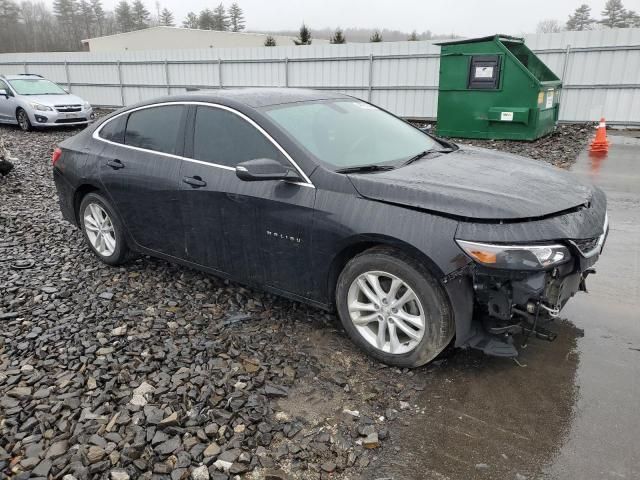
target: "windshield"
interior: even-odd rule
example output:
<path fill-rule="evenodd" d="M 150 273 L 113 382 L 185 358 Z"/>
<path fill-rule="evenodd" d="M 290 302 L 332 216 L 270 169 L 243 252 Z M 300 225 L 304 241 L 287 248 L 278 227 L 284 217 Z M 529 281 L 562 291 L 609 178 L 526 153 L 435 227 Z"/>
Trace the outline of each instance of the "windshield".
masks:
<path fill-rule="evenodd" d="M 378 108 L 361 101 L 348 99 L 344 100 L 322 101 L 282 105 L 267 110 L 266 114 L 288 133 L 296 141 L 321 161 L 336 170 L 364 165 L 376 165 L 400 163 L 420 152 L 434 148 L 437 144 L 432 138 L 410 125 Z"/>
<path fill-rule="evenodd" d="M 65 95 L 66 93 L 60 86 L 48 80 L 42 79 L 18 79 L 14 80 L 10 80 L 9 82 L 18 95 Z"/>

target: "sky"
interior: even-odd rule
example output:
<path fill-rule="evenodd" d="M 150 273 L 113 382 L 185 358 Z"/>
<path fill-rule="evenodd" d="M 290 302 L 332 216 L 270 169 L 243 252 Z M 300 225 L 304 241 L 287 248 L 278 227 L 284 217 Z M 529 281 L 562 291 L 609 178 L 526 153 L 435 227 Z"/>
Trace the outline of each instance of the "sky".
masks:
<path fill-rule="evenodd" d="M 386 0 L 236 0 L 244 11 L 247 30 L 272 30 L 297 29 L 303 21 L 312 28 L 337 27 L 387 28 L 410 32 L 414 30 L 420 32 L 428 30 L 438 34 L 456 34 L 466 36 L 486 35 L 496 33 L 514 34 L 533 33 L 539 20 L 556 19 L 564 23 L 576 7 L 585 2 L 592 7 L 592 16 L 598 18 L 607 0 Z M 160 0 L 161 8 L 166 7 L 173 11 L 178 25 L 190 10 L 196 12 L 208 7 L 213 9 L 221 0 Z M 640 13 L 640 0 L 622 0 L 625 7 Z M 113 9 L 118 0 L 102 0 L 106 8 Z M 149 10 L 155 11 L 155 0 L 143 0 Z M 234 0 L 222 0 L 227 8 Z M 51 6 L 54 0 L 44 0 Z"/>

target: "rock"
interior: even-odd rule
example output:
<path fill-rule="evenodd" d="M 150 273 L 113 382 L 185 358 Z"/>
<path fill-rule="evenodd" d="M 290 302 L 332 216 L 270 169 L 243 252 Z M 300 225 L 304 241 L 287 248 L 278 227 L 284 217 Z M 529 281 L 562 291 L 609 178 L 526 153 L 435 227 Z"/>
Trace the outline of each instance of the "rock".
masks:
<path fill-rule="evenodd" d="M 359 411 L 355 410 L 352 410 L 344 409 L 343 412 L 344 413 L 353 417 L 358 418 L 359 418 L 360 414 Z"/>
<path fill-rule="evenodd" d="M 113 469 L 109 472 L 110 478 L 110 480 L 129 480 L 130 478 L 129 474 L 126 470 L 122 469 Z"/>
<path fill-rule="evenodd" d="M 278 469 L 279 470 L 271 469 L 266 469 L 264 472 L 264 479 L 267 480 L 288 480 L 289 478 L 286 473 L 282 470 Z"/>
<path fill-rule="evenodd" d="M 87 459 L 90 464 L 93 464 L 99 462 L 104 459 L 107 454 L 104 449 L 98 446 L 93 445 L 88 448 L 87 454 Z"/>
<path fill-rule="evenodd" d="M 49 459 L 44 459 L 38 464 L 36 468 L 32 470 L 31 475 L 34 477 L 47 477 L 52 466 L 52 461 Z"/>
<path fill-rule="evenodd" d="M 330 473 L 334 472 L 336 468 L 336 464 L 332 462 L 328 461 L 330 462 L 325 462 L 321 464 L 321 469 L 326 472 L 329 473 Z"/>
<path fill-rule="evenodd" d="M 191 479 L 194 480 L 209 480 L 209 474 L 208 470 L 206 466 L 202 465 L 193 469 L 191 472 Z"/>
<path fill-rule="evenodd" d="M 178 415 L 175 411 L 173 413 L 159 422 L 159 428 L 164 428 L 178 425 Z"/>
<path fill-rule="evenodd" d="M 99 298 L 102 299 L 106 300 L 110 300 L 113 298 L 114 294 L 110 292 L 103 292 L 99 294 Z"/>
<path fill-rule="evenodd" d="M 214 467 L 221 471 L 228 472 L 233 464 L 233 462 L 226 461 L 218 459 L 213 463 Z"/>
<path fill-rule="evenodd" d="M 97 350 L 96 353 L 97 356 L 104 356 L 112 354 L 114 352 L 114 348 L 112 347 L 104 347 Z"/>
<path fill-rule="evenodd" d="M 265 387 L 265 395 L 273 397 L 288 397 L 288 388 L 284 386 L 277 385 L 271 384 L 267 384 Z"/>
<path fill-rule="evenodd" d="M 67 453 L 68 449 L 68 443 L 65 439 L 52 444 L 48 449 L 46 454 L 46 458 L 54 459 L 59 457 Z"/>
<path fill-rule="evenodd" d="M 114 336 L 122 336 L 126 335 L 127 331 L 127 327 L 126 325 L 122 325 L 111 330 L 111 335 Z"/>
<path fill-rule="evenodd" d="M 214 442 L 209 444 L 203 452 L 203 456 L 206 457 L 216 457 L 220 454 L 221 450 L 221 449 L 217 443 Z"/>
<path fill-rule="evenodd" d="M 363 447 L 367 448 L 368 449 L 374 449 L 379 447 L 379 441 L 378 434 L 374 432 L 370 434 L 364 439 L 362 443 Z"/>
<path fill-rule="evenodd" d="M 87 378 L 86 386 L 88 390 L 93 390 L 97 388 L 97 382 L 95 378 L 90 376 L 90 377 Z"/>
<path fill-rule="evenodd" d="M 475 468 L 479 470 L 484 470 L 489 468 L 489 465 L 485 463 L 479 463 L 475 465 Z"/>
<path fill-rule="evenodd" d="M 236 461 L 242 452 L 240 449 L 232 449 L 222 452 L 218 457 L 218 459 L 223 461 L 232 463 Z"/>
<path fill-rule="evenodd" d="M 22 366 L 20 370 L 23 374 L 29 374 L 33 372 L 34 371 L 34 367 L 33 366 L 29 364 L 26 364 Z"/>
<path fill-rule="evenodd" d="M 133 395 L 130 403 L 134 405 L 141 406 L 145 406 L 147 403 L 146 395 L 154 392 L 155 388 L 151 385 L 146 382 L 142 382 L 137 388 L 133 390 Z"/>
<path fill-rule="evenodd" d="M 176 436 L 171 438 L 155 447 L 154 450 L 158 453 L 162 455 L 168 455 L 172 453 L 180 447 L 180 438 Z"/>
<path fill-rule="evenodd" d="M 400 401 L 399 403 L 400 407 L 400 410 L 407 410 L 411 408 L 410 404 L 409 403 L 404 401 Z"/>
<path fill-rule="evenodd" d="M 244 432 L 246 428 L 246 426 L 242 424 L 241 424 L 234 426 L 234 432 L 239 434 Z"/>
<path fill-rule="evenodd" d="M 31 396 L 32 390 L 30 387 L 22 387 L 18 386 L 20 387 L 15 387 L 11 389 L 7 392 L 7 395 L 11 396 L 20 400 L 27 398 Z"/>

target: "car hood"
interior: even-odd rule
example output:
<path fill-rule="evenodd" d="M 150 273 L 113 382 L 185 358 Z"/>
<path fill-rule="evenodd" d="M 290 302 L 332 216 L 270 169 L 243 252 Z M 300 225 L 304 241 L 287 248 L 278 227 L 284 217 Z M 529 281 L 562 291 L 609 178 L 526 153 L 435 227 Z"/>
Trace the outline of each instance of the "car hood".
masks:
<path fill-rule="evenodd" d="M 363 174 L 350 174 L 349 177 L 360 195 L 369 199 L 403 205 L 467 219 L 490 220 L 506 220 L 529 219 L 546 216 L 588 204 L 593 194 L 593 187 L 578 180 L 574 175 L 542 162 L 511 154 L 474 147 L 463 147 L 454 152 L 425 158 L 395 170 Z"/>
<path fill-rule="evenodd" d="M 77 96 L 70 94 L 62 94 L 60 95 L 32 95 L 24 96 L 24 98 L 30 102 L 36 102 L 45 105 L 53 107 L 59 105 L 84 105 L 84 100 Z"/>

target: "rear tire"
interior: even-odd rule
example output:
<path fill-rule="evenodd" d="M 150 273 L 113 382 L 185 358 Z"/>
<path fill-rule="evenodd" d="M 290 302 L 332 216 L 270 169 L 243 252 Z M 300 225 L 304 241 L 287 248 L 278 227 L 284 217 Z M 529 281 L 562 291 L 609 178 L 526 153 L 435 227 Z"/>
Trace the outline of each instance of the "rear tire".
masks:
<path fill-rule="evenodd" d="M 110 265 L 119 265 L 127 261 L 129 257 L 129 252 L 124 233 L 124 226 L 112 207 L 104 197 L 97 193 L 89 193 L 81 201 L 79 212 L 79 223 L 86 242 L 97 257 L 103 262 Z"/>
<path fill-rule="evenodd" d="M 32 130 L 33 128 L 28 116 L 27 112 L 22 108 L 18 108 L 16 112 L 16 119 L 19 126 L 22 130 L 27 132 Z"/>
<path fill-rule="evenodd" d="M 447 347 L 455 333 L 455 326 L 450 305 L 443 288 L 424 265 L 398 250 L 387 247 L 375 247 L 358 255 L 348 262 L 339 277 L 336 288 L 336 303 L 338 314 L 345 329 L 354 343 L 372 357 L 384 363 L 399 367 L 417 367 L 428 363 Z"/>

